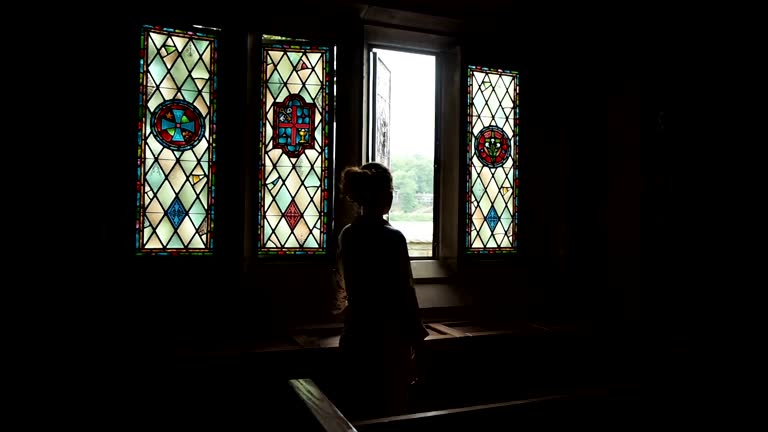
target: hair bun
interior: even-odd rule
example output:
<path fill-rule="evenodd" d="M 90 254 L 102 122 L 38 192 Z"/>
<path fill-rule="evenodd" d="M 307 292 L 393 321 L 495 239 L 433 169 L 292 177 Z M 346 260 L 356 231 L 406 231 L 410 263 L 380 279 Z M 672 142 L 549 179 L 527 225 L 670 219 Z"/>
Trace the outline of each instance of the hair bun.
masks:
<path fill-rule="evenodd" d="M 376 162 L 372 162 L 359 167 L 350 167 L 343 169 L 341 181 L 341 190 L 342 194 L 354 202 L 363 206 L 372 205 L 376 205 L 378 201 L 386 197 L 392 188 L 392 177 L 389 169 L 382 164 Z"/>

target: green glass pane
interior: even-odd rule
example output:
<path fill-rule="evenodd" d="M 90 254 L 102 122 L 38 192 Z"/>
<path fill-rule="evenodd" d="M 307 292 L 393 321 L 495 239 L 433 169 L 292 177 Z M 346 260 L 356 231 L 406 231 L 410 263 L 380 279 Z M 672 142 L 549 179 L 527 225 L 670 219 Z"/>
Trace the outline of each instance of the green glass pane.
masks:
<path fill-rule="evenodd" d="M 287 56 L 283 56 L 277 65 L 276 69 L 280 76 L 282 80 L 285 80 L 293 73 L 294 67 L 290 60 Z"/>
<path fill-rule="evenodd" d="M 189 72 L 185 65 L 181 61 L 176 61 L 170 69 L 171 76 L 176 84 L 185 82 L 184 81 L 188 78 Z"/>
<path fill-rule="evenodd" d="M 194 188 L 191 184 L 187 182 L 184 185 L 178 195 L 182 203 L 187 211 L 191 206 L 196 200 L 197 198 L 197 193 Z"/>
<path fill-rule="evenodd" d="M 157 56 L 149 63 L 148 70 L 150 77 L 154 83 L 158 83 L 162 81 L 165 77 L 168 72 L 168 68 L 166 67 L 165 63 L 161 57 Z"/>
<path fill-rule="evenodd" d="M 288 207 L 292 199 L 292 197 L 287 187 L 281 187 L 277 194 L 275 196 L 275 200 L 279 206 L 280 210 L 284 212 Z"/>
<path fill-rule="evenodd" d="M 205 241 L 199 236 L 197 235 L 192 238 L 187 246 L 187 248 L 192 249 L 200 249 L 205 248 Z"/>
<path fill-rule="evenodd" d="M 287 52 L 286 54 L 288 59 L 290 60 L 290 64 L 295 68 L 295 67 L 299 62 L 303 56 L 303 53 L 297 52 Z"/>
<path fill-rule="evenodd" d="M 478 204 L 478 205 L 484 216 L 487 216 L 489 210 L 490 210 L 492 203 L 487 194 L 483 194 L 481 198 L 479 199 Z"/>
<path fill-rule="evenodd" d="M 174 248 L 183 248 L 186 244 L 180 239 L 178 235 L 174 234 L 169 240 L 167 244 L 167 247 Z"/>
<path fill-rule="evenodd" d="M 166 177 L 159 165 L 155 163 L 150 168 L 145 176 L 146 180 L 146 184 L 154 191 L 158 190 L 164 181 Z"/>
<path fill-rule="evenodd" d="M 197 51 L 197 50 L 194 44 L 190 42 L 185 47 L 182 51 L 181 57 L 183 60 L 186 67 L 189 71 L 193 70 L 197 64 L 201 62 L 200 56 L 201 52 Z"/>
<path fill-rule="evenodd" d="M 318 248 L 319 246 L 317 240 L 314 236 L 310 235 L 306 240 L 304 244 L 305 249 L 306 248 Z"/>
<path fill-rule="evenodd" d="M 175 230 L 169 219 L 167 217 L 163 217 L 155 231 L 156 234 L 163 245 L 166 245 L 175 232 Z"/>
<path fill-rule="evenodd" d="M 163 208 L 167 209 L 175 198 L 176 194 L 169 182 L 165 181 L 157 192 L 157 196 Z"/>
<path fill-rule="evenodd" d="M 308 176 L 305 182 L 305 186 L 309 188 L 312 187 L 319 187 L 320 185 L 320 177 L 317 175 L 312 175 Z"/>
<path fill-rule="evenodd" d="M 199 53 L 205 53 L 206 51 L 210 49 L 211 43 L 209 40 L 198 39 L 194 39 L 193 42 L 195 45 L 196 51 Z"/>
<path fill-rule="evenodd" d="M 322 87 L 322 82 L 319 75 L 314 71 L 306 78 L 305 84 L 309 87 Z"/>
<path fill-rule="evenodd" d="M 491 233 L 490 228 L 487 223 L 484 222 L 481 226 L 478 232 L 478 236 L 479 236 L 481 242 L 484 244 L 488 243 L 489 240 L 491 236 Z"/>
<path fill-rule="evenodd" d="M 480 180 L 475 177 L 476 178 L 473 178 L 472 190 L 472 194 L 475 199 L 479 201 L 479 200 L 483 195 L 485 191 L 485 188 Z"/>
<path fill-rule="evenodd" d="M 279 222 L 275 228 L 275 232 L 277 240 L 280 245 L 284 245 L 291 233 L 290 227 L 284 218 L 279 221 Z"/>

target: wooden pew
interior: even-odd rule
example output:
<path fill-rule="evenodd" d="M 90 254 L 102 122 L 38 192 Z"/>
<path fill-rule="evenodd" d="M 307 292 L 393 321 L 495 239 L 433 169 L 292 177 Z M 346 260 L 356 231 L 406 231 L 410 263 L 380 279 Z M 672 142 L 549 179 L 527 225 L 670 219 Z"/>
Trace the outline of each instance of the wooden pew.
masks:
<path fill-rule="evenodd" d="M 621 391 L 600 390 L 501 402 L 366 420 L 353 422 L 358 432 L 386 432 L 439 431 L 443 432 L 492 430 L 543 431 L 553 431 L 578 429 L 595 430 L 630 430 L 641 427 L 652 429 L 656 427 L 666 418 L 673 418 L 665 405 L 655 398 Z"/>
<path fill-rule="evenodd" d="M 444 432 L 506 429 L 525 430 L 557 430 L 579 428 L 615 428 L 619 430 L 641 426 L 651 427 L 664 419 L 681 419 L 680 415 L 675 416 L 669 409 L 670 405 L 657 395 L 652 395 L 625 389 L 601 389 L 470 406 L 349 422 L 311 379 L 290 379 L 290 386 L 311 414 L 314 421 L 309 427 L 302 427 L 304 431 L 316 430 L 330 432 L 380 432 L 439 431 Z"/>
<path fill-rule="evenodd" d="M 429 430 L 450 431 L 464 431 L 485 430 L 499 428 L 504 431 L 507 426 L 520 425 L 524 416 L 531 416 L 531 412 L 537 410 L 541 411 L 543 404 L 552 403 L 566 397 L 560 396 L 545 397 L 525 400 L 513 401 L 418 413 L 360 421 L 354 424 L 359 432 L 390 431 L 425 431 Z"/>
<path fill-rule="evenodd" d="M 569 400 L 567 396 L 552 396 L 459 408 L 364 420 L 351 423 L 325 395 L 311 379 L 291 379 L 288 384 L 309 411 L 316 422 L 305 429 L 333 432 L 394 431 L 439 430 L 443 431 L 464 430 L 473 430 L 477 426 L 494 426 L 502 419 L 512 415 L 509 419 L 518 424 L 526 416 L 531 417 L 533 412 L 551 409 L 551 403 Z M 550 403 L 545 407 L 541 406 L 546 403 Z"/>
<path fill-rule="evenodd" d="M 304 403 L 315 419 L 320 427 L 318 430 L 329 432 L 356 432 L 355 428 L 326 396 L 311 379 L 293 379 L 288 382 L 290 386 L 296 394 Z"/>

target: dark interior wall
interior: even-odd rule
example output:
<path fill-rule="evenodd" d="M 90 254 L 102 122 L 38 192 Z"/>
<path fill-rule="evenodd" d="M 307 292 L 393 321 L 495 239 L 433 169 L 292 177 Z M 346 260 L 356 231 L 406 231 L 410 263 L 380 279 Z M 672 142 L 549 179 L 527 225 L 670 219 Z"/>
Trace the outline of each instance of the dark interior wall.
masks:
<path fill-rule="evenodd" d="M 641 92 L 642 153 L 639 159 L 642 164 L 641 215 L 641 295 L 638 302 L 659 327 L 659 331 L 699 342 L 713 335 L 712 329 L 722 319 L 726 297 L 714 298 L 713 294 L 733 284 L 730 279 L 738 276 L 731 267 L 729 255 L 734 252 L 727 239 L 730 235 L 728 211 L 737 209 L 726 204 L 733 192 L 729 187 L 734 167 L 725 162 L 736 154 L 726 150 L 733 137 L 725 136 L 739 133 L 734 126 L 741 122 L 731 115 L 737 106 L 729 88 L 739 64 L 728 61 L 734 55 L 728 52 L 743 42 L 727 38 L 710 25 L 719 19 L 670 13 L 640 39 L 638 74 Z M 713 63 L 722 66 L 718 73 L 707 72 Z M 728 20 L 724 10 L 721 20 Z"/>
<path fill-rule="evenodd" d="M 646 180 L 641 170 L 643 89 L 637 69 L 640 56 L 640 42 L 630 23 L 617 23 L 575 14 L 569 17 L 544 16 L 540 20 L 521 23 L 511 34 L 505 26 L 495 32 L 467 33 L 467 62 L 489 62 L 521 72 L 520 201 L 520 253 L 510 260 L 484 263 L 466 263 L 465 283 L 472 286 L 479 304 L 520 316 L 547 319 L 624 319 L 626 315 L 640 313 L 627 298 L 638 290 L 641 242 L 641 191 Z"/>
<path fill-rule="evenodd" d="M 508 261 L 462 262 L 459 280 L 471 290 L 478 309 L 504 318 L 583 319 L 659 318 L 672 316 L 674 307 L 665 305 L 671 294 L 657 284 L 663 270 L 675 267 L 664 257 L 666 246 L 681 244 L 670 233 L 672 224 L 683 224 L 689 209 L 671 189 L 686 187 L 685 176 L 676 174 L 683 151 L 671 152 L 671 159 L 654 156 L 666 152 L 670 133 L 687 144 L 691 87 L 669 89 L 683 82 L 685 61 L 669 64 L 674 45 L 658 45 L 659 37 L 646 28 L 620 20 L 605 22 L 595 18 L 587 22 L 536 14 L 535 19 L 520 21 L 513 38 L 506 27 L 477 33 L 469 17 L 462 34 L 464 62 L 492 60 L 521 72 L 521 252 Z M 109 238 L 120 256 L 97 269 L 106 283 L 123 282 L 119 303 L 131 305 L 130 324 L 149 330 L 164 340 L 230 337 L 239 333 L 253 336 L 256 332 L 314 319 L 326 319 L 330 289 L 330 260 L 272 266 L 242 258 L 244 198 L 251 193 L 241 185 L 250 148 L 245 88 L 231 82 L 245 82 L 245 31 L 277 30 L 267 15 L 229 18 L 215 13 L 196 19 L 229 25 L 223 36 L 230 43 L 221 50 L 220 126 L 217 180 L 217 239 L 221 253 L 215 257 L 132 257 L 135 220 L 135 113 L 139 23 L 167 18 L 129 14 L 116 24 L 109 60 L 111 74 L 110 91 L 120 116 L 118 140 L 99 156 L 115 159 L 115 164 L 99 174 L 112 191 L 101 205 L 116 217 L 105 223 L 100 238 Z M 349 101 L 360 100 L 361 76 L 360 29 L 354 9 L 341 8 L 326 16 L 334 25 L 315 30 L 316 35 L 339 42 L 338 142 L 357 142 L 362 134 L 359 109 Z M 678 131 L 661 133 L 655 128 L 661 111 L 678 116 L 669 127 Z M 336 168 L 355 162 L 360 156 L 349 152 L 335 155 Z M 680 303 L 690 291 L 680 288 L 671 295 Z M 175 16 L 171 23 L 189 24 L 187 17 Z M 695 239 L 690 227 L 683 232 Z M 309 25 L 300 28 L 313 33 Z"/>

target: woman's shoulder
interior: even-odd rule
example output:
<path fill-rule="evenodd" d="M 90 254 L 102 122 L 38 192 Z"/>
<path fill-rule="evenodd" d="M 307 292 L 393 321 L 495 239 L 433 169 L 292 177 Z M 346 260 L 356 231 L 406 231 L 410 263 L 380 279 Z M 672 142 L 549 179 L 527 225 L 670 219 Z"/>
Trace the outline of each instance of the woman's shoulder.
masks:
<path fill-rule="evenodd" d="M 389 224 L 388 224 L 383 227 L 385 227 L 385 231 L 387 235 L 392 237 L 396 239 L 405 241 L 405 237 L 403 233 L 398 229 Z"/>
<path fill-rule="evenodd" d="M 368 239 L 373 236 L 394 242 L 406 242 L 404 234 L 399 230 L 395 228 L 388 223 L 379 223 L 373 224 L 362 221 L 355 221 L 344 226 L 339 233 L 339 240 L 342 241 L 345 239 L 364 238 Z"/>

